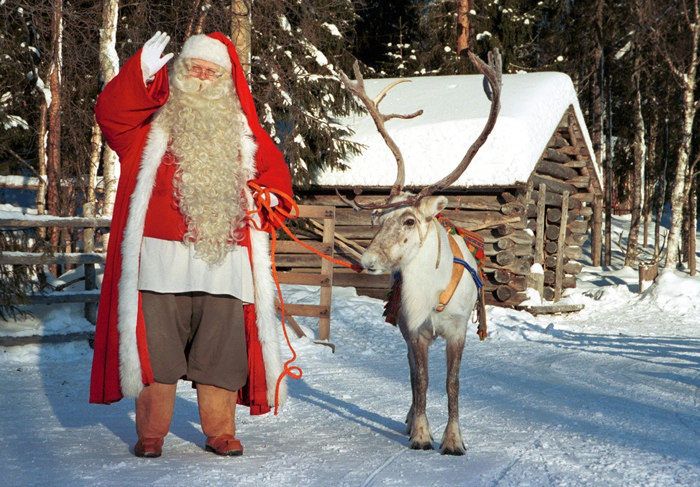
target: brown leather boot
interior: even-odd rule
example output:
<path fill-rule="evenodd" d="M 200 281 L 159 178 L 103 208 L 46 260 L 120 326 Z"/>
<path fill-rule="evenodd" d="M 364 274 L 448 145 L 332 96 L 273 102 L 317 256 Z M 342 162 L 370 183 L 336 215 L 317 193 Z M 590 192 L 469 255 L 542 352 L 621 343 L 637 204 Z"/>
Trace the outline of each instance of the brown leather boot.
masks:
<path fill-rule="evenodd" d="M 223 456 L 239 456 L 243 454 L 243 448 L 239 440 L 232 435 L 226 434 L 223 435 L 207 437 L 205 450 Z"/>
<path fill-rule="evenodd" d="M 165 440 L 161 437 L 156 437 L 152 438 L 139 438 L 139 439 L 134 448 L 134 453 L 137 457 L 156 458 L 161 456 L 162 452 L 162 447 Z"/>

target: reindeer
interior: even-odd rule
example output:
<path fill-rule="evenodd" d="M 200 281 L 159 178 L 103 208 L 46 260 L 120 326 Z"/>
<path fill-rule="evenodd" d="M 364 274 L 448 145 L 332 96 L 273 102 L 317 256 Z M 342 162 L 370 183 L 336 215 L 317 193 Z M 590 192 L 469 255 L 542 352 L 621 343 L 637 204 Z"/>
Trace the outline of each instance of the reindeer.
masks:
<path fill-rule="evenodd" d="M 463 455 L 466 451 L 459 425 L 458 401 L 459 391 L 459 372 L 469 318 L 477 300 L 477 285 L 468 273 L 463 280 L 459 278 L 465 267 L 455 263 L 455 257 L 465 260 L 473 270 L 477 268 L 475 260 L 462 239 L 451 237 L 435 217 L 446 207 L 448 199 L 443 196 L 430 196 L 435 192 L 444 189 L 456 181 L 465 170 L 494 127 L 500 107 L 501 68 L 498 52 L 489 53 L 489 66 L 469 52 L 470 59 L 485 76 L 490 86 L 491 109 L 486 125 L 455 170 L 443 179 L 415 194 L 402 191 L 405 179 L 404 161 L 400 151 L 383 124 L 393 118 L 412 118 L 422 114 L 422 110 L 409 115 L 386 115 L 379 112 L 378 106 L 389 90 L 404 80 L 390 84 L 373 99 L 368 98 L 358 64 L 353 65 L 356 81 L 352 82 L 344 73 L 340 73 L 343 84 L 363 102 L 397 161 L 397 179 L 388 198 L 384 203 L 363 205 L 338 195 L 343 201 L 357 209 L 372 209 L 372 219 L 379 218 L 379 230 L 362 256 L 361 264 L 371 274 L 380 274 L 386 271 L 399 272 L 401 277 L 401 303 L 398 325 L 407 346 L 413 400 L 406 419 L 410 449 L 432 449 L 432 434 L 426 414 L 426 395 L 428 384 L 428 348 L 438 335 L 446 340 L 447 368 L 448 422 L 441 441 L 440 450 L 442 454 Z"/>

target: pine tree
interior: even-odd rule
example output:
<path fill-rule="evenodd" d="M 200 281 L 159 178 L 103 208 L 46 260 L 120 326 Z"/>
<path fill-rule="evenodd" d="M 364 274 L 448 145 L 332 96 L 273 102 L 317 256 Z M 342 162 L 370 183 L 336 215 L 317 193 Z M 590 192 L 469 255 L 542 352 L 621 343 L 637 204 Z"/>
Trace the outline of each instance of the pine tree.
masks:
<path fill-rule="evenodd" d="M 259 103 L 259 113 L 265 126 L 282 149 L 289 163 L 295 183 L 303 186 L 313 182 L 315 174 L 324 169 L 343 167 L 342 161 L 348 154 L 358 154 L 360 148 L 343 137 L 351 134 L 346 127 L 338 123 L 338 119 L 359 110 L 357 103 L 339 83 L 338 69 L 349 69 L 351 59 L 342 57 L 355 21 L 351 3 L 345 0 L 318 0 L 303 2 L 281 2 L 277 0 L 257 1 L 253 8 L 252 73 L 253 92 Z"/>

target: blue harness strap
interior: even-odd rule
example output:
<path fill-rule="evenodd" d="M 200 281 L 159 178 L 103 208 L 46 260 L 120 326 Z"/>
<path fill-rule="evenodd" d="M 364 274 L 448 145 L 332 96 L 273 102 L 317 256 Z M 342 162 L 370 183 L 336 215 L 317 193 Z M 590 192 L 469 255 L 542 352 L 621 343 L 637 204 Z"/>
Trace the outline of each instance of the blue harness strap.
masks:
<path fill-rule="evenodd" d="M 472 277 L 478 290 L 479 290 L 483 287 L 483 283 L 477 271 L 468 264 L 465 260 L 454 257 L 454 262 L 463 266 L 468 270 Z"/>

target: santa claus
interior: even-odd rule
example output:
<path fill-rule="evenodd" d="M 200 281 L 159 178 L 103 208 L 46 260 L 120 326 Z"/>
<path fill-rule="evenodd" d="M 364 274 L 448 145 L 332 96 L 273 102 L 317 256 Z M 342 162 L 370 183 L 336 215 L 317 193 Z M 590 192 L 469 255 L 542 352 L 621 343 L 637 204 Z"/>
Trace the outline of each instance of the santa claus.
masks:
<path fill-rule="evenodd" d="M 177 381 L 184 378 L 196 385 L 202 431 L 206 436 L 206 450 L 222 455 L 240 455 L 244 450 L 235 435 L 235 404 L 249 405 L 251 414 L 265 414 L 275 402 L 277 381 L 283 369 L 280 353 L 279 324 L 275 310 L 268 234 L 253 227 L 245 211 L 254 207 L 249 182 L 292 196 L 290 173 L 279 150 L 259 123 L 250 91 L 231 40 L 219 33 L 193 36 L 186 41 L 169 78 L 165 66 L 174 54 L 162 55 L 171 38 L 159 31 L 121 70 L 99 96 L 94 113 L 109 145 L 119 155 L 121 167 L 99 306 L 91 381 L 90 402 L 108 404 L 126 397 L 136 397 L 136 456 L 159 457 L 173 414 Z M 289 209 L 286 198 L 272 198 L 270 211 L 283 213 Z M 282 381 L 278 401 L 283 402 L 287 391 Z"/>

